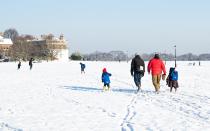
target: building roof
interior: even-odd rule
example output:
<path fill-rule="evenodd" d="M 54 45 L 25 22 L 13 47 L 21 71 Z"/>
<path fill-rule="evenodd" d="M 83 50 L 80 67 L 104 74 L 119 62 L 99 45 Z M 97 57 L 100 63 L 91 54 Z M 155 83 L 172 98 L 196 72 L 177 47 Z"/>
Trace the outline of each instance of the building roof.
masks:
<path fill-rule="evenodd" d="M 12 45 L 14 43 L 10 40 L 12 39 L 4 38 L 1 36 L 0 37 L 0 45 Z"/>

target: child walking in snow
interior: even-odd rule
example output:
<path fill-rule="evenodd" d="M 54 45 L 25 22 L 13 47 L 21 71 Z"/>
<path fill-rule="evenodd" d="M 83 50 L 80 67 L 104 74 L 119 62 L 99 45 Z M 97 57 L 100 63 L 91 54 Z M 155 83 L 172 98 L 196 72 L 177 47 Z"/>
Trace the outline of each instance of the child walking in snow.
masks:
<path fill-rule="evenodd" d="M 102 82 L 104 83 L 103 90 L 103 91 L 107 90 L 106 88 L 107 86 L 109 91 L 110 87 L 110 78 L 108 78 L 112 75 L 111 74 L 107 72 L 106 68 L 103 69 L 102 78 Z"/>
<path fill-rule="evenodd" d="M 86 72 L 84 71 L 85 69 L 85 64 L 84 64 L 80 62 L 81 68 L 81 74 L 84 73 Z"/>
<path fill-rule="evenodd" d="M 167 77 L 166 82 L 166 86 L 167 84 L 169 88 L 170 86 L 170 91 L 171 93 L 173 88 L 174 88 L 176 93 L 178 86 L 179 88 L 178 81 L 178 71 L 175 70 L 175 68 L 171 67 L 169 71 L 169 75 Z"/>

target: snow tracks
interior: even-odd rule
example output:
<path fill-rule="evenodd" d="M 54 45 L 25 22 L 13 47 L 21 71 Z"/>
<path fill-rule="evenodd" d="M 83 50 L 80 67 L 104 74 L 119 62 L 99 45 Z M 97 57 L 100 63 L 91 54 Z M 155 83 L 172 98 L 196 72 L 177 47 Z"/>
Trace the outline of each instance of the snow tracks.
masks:
<path fill-rule="evenodd" d="M 131 131 L 146 130 L 150 131 L 155 130 L 161 130 L 165 131 L 170 130 L 206 130 L 210 129 L 210 98 L 207 96 L 203 96 L 194 94 L 190 94 L 190 95 L 185 92 L 178 93 L 176 94 L 162 91 L 159 95 L 152 91 L 143 91 L 133 95 L 129 105 L 127 105 L 127 112 L 124 117 L 121 124 L 121 131 Z"/>
<path fill-rule="evenodd" d="M 10 126 L 10 125 L 3 122 L 1 122 L 0 125 L 0 131 L 22 131 L 24 130 L 20 129 Z"/>

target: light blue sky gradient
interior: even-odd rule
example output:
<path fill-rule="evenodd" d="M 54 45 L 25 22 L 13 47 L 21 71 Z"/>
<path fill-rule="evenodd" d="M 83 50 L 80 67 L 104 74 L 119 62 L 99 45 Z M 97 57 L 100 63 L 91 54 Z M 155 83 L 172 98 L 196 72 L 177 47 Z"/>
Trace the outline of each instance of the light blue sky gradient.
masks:
<path fill-rule="evenodd" d="M 52 33 L 56 35 L 63 33 L 68 40 L 71 53 L 77 51 L 84 53 L 90 53 L 96 51 L 106 51 L 117 50 L 128 51 L 130 55 L 136 52 L 143 53 L 161 52 L 172 53 L 174 50 L 173 45 L 177 44 L 177 54 L 182 54 L 190 52 L 197 54 L 204 53 L 210 53 L 210 0 L 102 0 L 32 0 L 0 0 L 0 10 L 1 14 L 0 23 L 0 32 L 12 27 L 17 29 L 20 34 L 27 34 L 38 35 Z"/>

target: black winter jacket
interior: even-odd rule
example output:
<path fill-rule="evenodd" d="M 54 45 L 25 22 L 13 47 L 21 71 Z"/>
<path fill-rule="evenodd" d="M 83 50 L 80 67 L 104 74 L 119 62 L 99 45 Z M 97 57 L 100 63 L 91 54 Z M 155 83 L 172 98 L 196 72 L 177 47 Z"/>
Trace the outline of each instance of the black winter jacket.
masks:
<path fill-rule="evenodd" d="M 141 57 L 138 55 L 136 55 L 132 60 L 131 64 L 131 68 L 130 72 L 131 70 L 131 75 L 133 75 L 133 72 L 139 72 L 144 75 L 145 69 L 145 64 Z"/>

